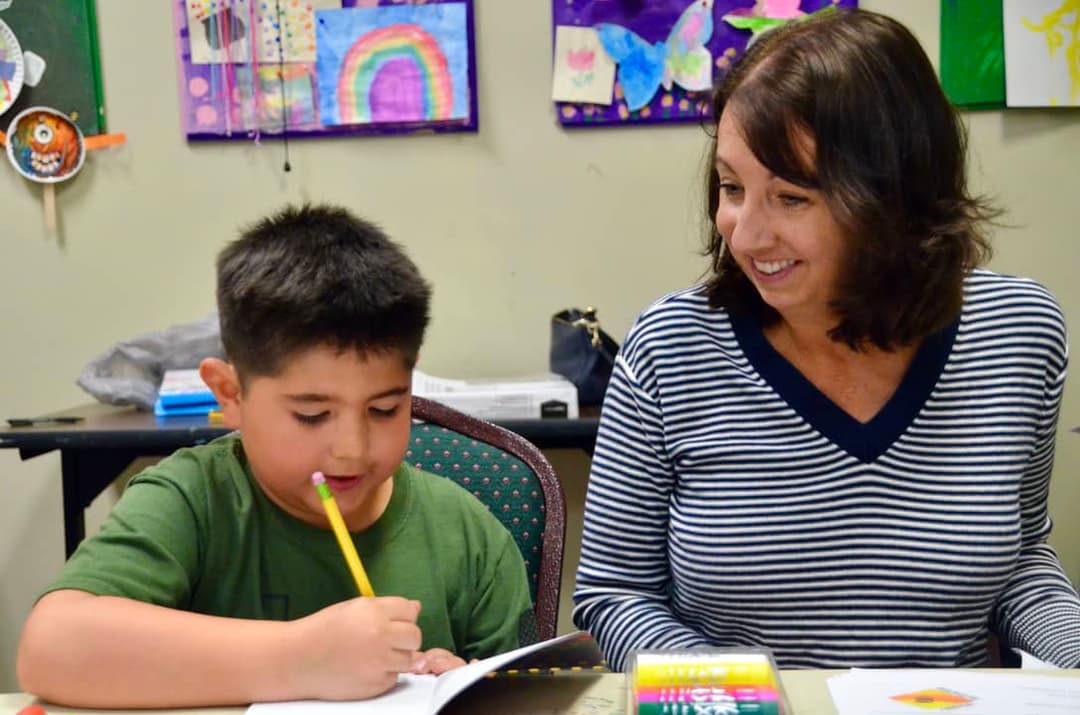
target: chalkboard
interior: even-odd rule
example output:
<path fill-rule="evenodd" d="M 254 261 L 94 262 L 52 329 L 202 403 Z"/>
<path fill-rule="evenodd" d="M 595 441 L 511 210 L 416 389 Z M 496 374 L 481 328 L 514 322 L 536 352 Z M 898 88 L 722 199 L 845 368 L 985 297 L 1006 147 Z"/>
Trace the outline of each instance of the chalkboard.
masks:
<path fill-rule="evenodd" d="M 86 136 L 102 135 L 106 130 L 99 58 L 94 0 L 15 0 L 0 16 L 15 34 L 23 51 L 33 52 L 45 60 L 46 68 L 38 85 L 33 88 L 24 84 L 17 100 L 0 118 L 0 129 L 6 129 L 6 124 L 22 110 L 32 106 L 45 106 L 59 111 L 70 117 Z"/>

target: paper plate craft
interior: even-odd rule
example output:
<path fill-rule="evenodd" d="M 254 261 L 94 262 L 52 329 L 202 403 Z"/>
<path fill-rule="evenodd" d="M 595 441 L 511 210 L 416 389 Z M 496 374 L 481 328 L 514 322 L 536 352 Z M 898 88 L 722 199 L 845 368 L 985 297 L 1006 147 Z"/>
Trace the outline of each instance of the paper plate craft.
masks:
<path fill-rule="evenodd" d="M 22 50 L 16 37 L 10 28 L 4 21 L 0 19 L 0 115 L 12 106 L 18 97 L 24 83 L 24 59 Z"/>
<path fill-rule="evenodd" d="M 43 186 L 44 217 L 47 229 L 53 231 L 56 227 L 54 184 L 70 179 L 83 167 L 86 151 L 125 143 L 125 134 L 98 135 L 86 140 L 76 124 L 66 115 L 52 108 L 39 106 L 25 109 L 13 118 L 6 134 L 0 131 L 0 144 L 6 144 L 6 153 L 12 165 L 24 177 Z"/>
<path fill-rule="evenodd" d="M 81 130 L 64 114 L 46 107 L 31 107 L 17 114 L 10 124 L 6 139 L 8 158 L 17 171 L 28 180 L 43 184 L 43 208 L 46 227 L 50 232 L 56 229 L 55 191 L 53 184 L 66 180 L 74 176 L 81 168 L 85 158 L 85 144 Z"/>
<path fill-rule="evenodd" d="M 47 107 L 33 107 L 20 112 L 12 121 L 8 129 L 7 154 L 12 164 L 21 175 L 34 182 L 46 184 L 58 183 L 74 176 L 82 167 L 85 157 L 85 143 L 81 130 L 66 115 Z"/>

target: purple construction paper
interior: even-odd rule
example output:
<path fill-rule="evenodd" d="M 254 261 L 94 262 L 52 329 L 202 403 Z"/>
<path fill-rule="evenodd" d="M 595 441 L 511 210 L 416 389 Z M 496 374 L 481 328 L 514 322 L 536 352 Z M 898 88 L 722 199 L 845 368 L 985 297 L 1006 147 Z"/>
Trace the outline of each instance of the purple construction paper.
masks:
<path fill-rule="evenodd" d="M 664 42 L 682 13 L 694 0 L 553 0 L 553 38 L 555 26 L 563 25 L 589 27 L 602 23 L 614 23 L 633 31 L 649 43 Z M 700 123 L 709 115 L 710 92 L 690 92 L 674 84 L 670 92 L 661 87 L 650 102 L 638 111 L 630 112 L 624 99 L 617 99 L 610 105 L 603 105 L 555 102 L 558 121 L 567 127 L 611 126 L 687 122 Z M 755 4 L 754 0 L 715 0 L 713 10 L 714 33 L 706 45 L 713 57 L 714 63 L 713 71 L 714 83 L 722 77 L 727 67 L 742 54 L 751 35 L 749 31 L 738 30 L 722 20 L 723 16 L 737 9 L 751 9 Z M 831 5 L 846 8 L 857 6 L 857 0 L 802 0 L 801 9 L 808 14 Z"/>
<path fill-rule="evenodd" d="M 427 0 L 422 4 L 457 3 L 465 5 L 468 64 L 468 113 L 467 118 L 433 122 L 427 121 L 324 126 L 317 121 L 268 127 L 250 109 L 244 112 L 242 100 L 249 97 L 252 91 L 250 65 L 237 62 L 230 66 L 192 63 L 188 37 L 187 16 L 184 0 L 172 0 L 177 31 L 176 40 L 181 119 L 181 129 L 190 141 L 249 140 L 338 136 L 397 135 L 421 133 L 474 132 L 478 131 L 474 25 L 474 0 Z M 286 63 L 286 68 L 303 65 L 314 79 L 316 75 L 315 62 L 309 63 Z M 377 0 L 380 6 L 412 4 L 411 0 Z M 359 0 L 342 0 L 341 7 L 346 8 L 371 5 Z M 318 107 L 318 89 L 315 85 L 312 98 L 313 106 Z M 275 63 L 258 62 L 259 68 L 276 67 Z M 301 118 L 311 118 L 308 113 L 300 113 Z M 298 116 L 296 112 L 289 112 L 290 117 Z M 246 66 L 247 72 L 236 72 Z"/>

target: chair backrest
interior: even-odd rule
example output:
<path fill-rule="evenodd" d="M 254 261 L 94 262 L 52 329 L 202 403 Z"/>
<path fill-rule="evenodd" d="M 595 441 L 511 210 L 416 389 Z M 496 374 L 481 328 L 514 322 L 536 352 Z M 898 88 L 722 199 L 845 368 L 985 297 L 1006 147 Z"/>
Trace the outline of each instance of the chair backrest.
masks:
<path fill-rule="evenodd" d="M 549 462 L 539 449 L 519 435 L 494 424 L 471 416 L 432 400 L 414 396 L 412 400 L 412 418 L 420 422 L 412 426 L 410 446 L 404 457 L 408 462 L 428 472 L 451 479 L 478 497 L 511 533 L 524 559 L 534 606 L 537 639 L 546 640 L 555 637 L 561 579 L 565 533 L 565 504 L 562 486 Z"/>

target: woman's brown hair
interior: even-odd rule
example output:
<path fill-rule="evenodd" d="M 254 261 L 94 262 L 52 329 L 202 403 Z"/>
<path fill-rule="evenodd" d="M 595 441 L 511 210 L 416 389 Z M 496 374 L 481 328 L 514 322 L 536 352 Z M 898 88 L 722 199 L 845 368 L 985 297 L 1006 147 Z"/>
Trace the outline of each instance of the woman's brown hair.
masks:
<path fill-rule="evenodd" d="M 966 170 L 966 134 L 960 119 L 941 89 L 930 61 L 914 36 L 901 24 L 876 12 L 839 10 L 814 18 L 790 23 L 762 36 L 731 69 L 715 92 L 712 117 L 717 123 L 725 110 L 734 112 L 743 137 L 755 157 L 774 174 L 801 186 L 821 191 L 849 241 L 841 276 L 831 305 L 840 319 L 829 335 L 857 349 L 872 344 L 886 350 L 908 344 L 941 330 L 958 317 L 962 305 L 964 276 L 991 255 L 984 226 L 998 214 L 989 202 L 968 192 Z M 717 143 L 713 135 L 706 187 L 708 220 L 712 227 L 706 249 L 712 260 L 712 272 L 705 286 L 711 306 L 756 316 L 765 326 L 779 320 L 779 314 L 765 303 L 725 247 L 713 222 L 718 206 L 718 176 L 712 165 Z M 814 155 L 806 156 L 806 137 L 813 139 Z"/>

